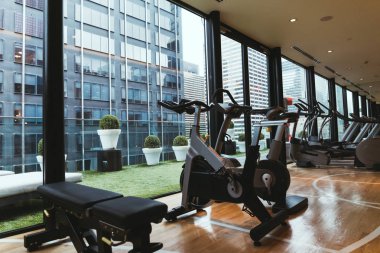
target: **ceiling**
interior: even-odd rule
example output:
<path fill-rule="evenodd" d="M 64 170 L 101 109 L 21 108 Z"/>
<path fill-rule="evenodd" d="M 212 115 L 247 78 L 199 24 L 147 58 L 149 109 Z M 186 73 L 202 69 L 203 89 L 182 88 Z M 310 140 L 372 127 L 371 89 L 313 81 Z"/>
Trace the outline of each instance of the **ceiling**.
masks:
<path fill-rule="evenodd" d="M 375 0 L 247 0 L 181 0 L 185 3 L 207 14 L 215 10 L 220 12 L 221 22 L 257 41 L 269 47 L 281 47 L 282 54 L 305 66 L 316 66 L 314 71 L 328 78 L 335 77 L 336 82 L 353 91 L 359 91 L 359 95 L 373 96 L 380 103 L 380 1 Z M 318 60 L 319 64 L 311 60 L 295 50 L 294 45 Z M 330 20 L 321 22 L 321 18 L 331 16 Z M 296 22 L 291 23 L 290 18 L 297 18 Z M 326 69 L 325 65 L 336 72 L 334 73 Z M 369 94 L 364 93 L 361 89 L 366 90 Z"/>

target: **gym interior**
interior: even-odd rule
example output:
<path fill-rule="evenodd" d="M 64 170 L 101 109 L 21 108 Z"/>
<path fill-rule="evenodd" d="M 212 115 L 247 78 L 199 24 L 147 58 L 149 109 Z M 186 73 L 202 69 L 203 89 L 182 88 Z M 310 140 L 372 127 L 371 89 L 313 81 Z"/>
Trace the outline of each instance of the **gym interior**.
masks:
<path fill-rule="evenodd" d="M 380 55 L 378 31 L 380 3 L 376 1 L 307 1 L 209 0 L 2 0 L 0 11 L 0 252 L 89 252 L 94 253 L 135 252 L 378 252 L 380 247 L 380 155 Z M 107 142 L 106 131 L 115 138 Z"/>

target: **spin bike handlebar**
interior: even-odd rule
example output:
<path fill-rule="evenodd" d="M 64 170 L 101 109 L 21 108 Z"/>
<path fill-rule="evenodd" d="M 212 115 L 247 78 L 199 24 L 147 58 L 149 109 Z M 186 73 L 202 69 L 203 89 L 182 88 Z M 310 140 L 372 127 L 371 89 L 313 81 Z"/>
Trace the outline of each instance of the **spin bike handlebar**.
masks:
<path fill-rule="evenodd" d="M 158 101 L 158 105 L 164 106 L 163 107 L 181 114 L 185 112 L 188 114 L 192 114 L 196 111 L 194 106 L 198 106 L 201 107 L 201 112 L 205 112 L 210 110 L 212 108 L 212 104 L 211 107 L 203 102 L 194 100 L 195 101 L 191 101 L 184 99 L 182 99 L 179 104 L 172 101 Z"/>
<path fill-rule="evenodd" d="M 238 118 L 243 113 L 247 113 L 251 111 L 253 107 L 246 105 L 239 105 L 228 90 L 224 89 L 217 89 L 214 94 L 213 97 L 213 103 L 217 111 L 218 111 L 224 114 L 229 114 L 234 118 Z M 229 97 L 232 103 L 219 103 L 217 100 L 217 95 L 219 94 L 223 94 L 225 93 Z"/>

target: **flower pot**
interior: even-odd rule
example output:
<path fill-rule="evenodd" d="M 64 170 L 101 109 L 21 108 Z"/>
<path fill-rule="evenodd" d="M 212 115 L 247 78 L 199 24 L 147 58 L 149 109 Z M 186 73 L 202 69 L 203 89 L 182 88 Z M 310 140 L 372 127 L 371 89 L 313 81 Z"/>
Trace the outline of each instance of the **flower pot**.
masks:
<path fill-rule="evenodd" d="M 42 155 L 38 155 L 36 156 L 37 162 L 38 162 L 40 167 L 40 171 L 43 171 L 43 157 Z M 65 162 L 67 158 L 67 154 L 65 154 Z"/>
<path fill-rule="evenodd" d="M 226 132 L 229 136 L 230 134 L 231 140 L 233 140 L 235 135 L 235 131 L 232 127 L 232 130 L 231 128 L 226 130 L 228 131 Z"/>
<path fill-rule="evenodd" d="M 189 148 L 189 146 L 172 146 L 173 152 L 174 150 L 175 156 L 177 161 L 185 161 L 186 159 L 186 155 Z"/>
<path fill-rule="evenodd" d="M 116 149 L 117 144 L 119 136 L 121 132 L 121 129 L 103 129 L 101 130 L 97 130 L 97 132 L 100 138 L 103 150 L 114 149 Z"/>
<path fill-rule="evenodd" d="M 160 155 L 162 151 L 162 148 L 143 148 L 142 150 L 144 154 L 146 159 L 147 165 L 154 165 L 158 164 L 160 159 Z"/>
<path fill-rule="evenodd" d="M 245 145 L 245 141 L 238 141 L 237 143 L 239 148 L 239 152 L 244 153 L 246 152 Z"/>

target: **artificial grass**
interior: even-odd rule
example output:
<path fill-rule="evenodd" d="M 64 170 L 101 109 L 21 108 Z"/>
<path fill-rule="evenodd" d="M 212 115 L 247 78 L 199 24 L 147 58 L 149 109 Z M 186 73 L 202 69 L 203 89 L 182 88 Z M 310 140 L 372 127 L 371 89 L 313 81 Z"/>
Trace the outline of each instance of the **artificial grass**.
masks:
<path fill-rule="evenodd" d="M 123 167 L 122 171 L 107 172 L 86 171 L 82 173 L 83 177 L 81 184 L 89 186 L 112 191 L 120 193 L 126 196 L 137 196 L 146 198 L 150 198 L 169 193 L 180 191 L 179 180 L 182 169 L 183 162 L 175 162 L 171 161 L 152 166 L 148 166 L 144 164 L 128 166 Z"/>
<path fill-rule="evenodd" d="M 81 184 L 89 186 L 112 191 L 120 193 L 126 196 L 137 196 L 147 198 L 152 198 L 161 195 L 179 191 L 180 189 L 179 180 L 182 169 L 183 162 L 168 161 L 152 166 L 148 166 L 144 164 L 128 166 L 123 167 L 121 171 L 109 172 L 86 171 L 81 173 L 83 177 Z M 0 233 L 30 226 L 37 224 L 42 223 L 42 201 L 35 200 L 9 207 L 0 209 Z"/>

